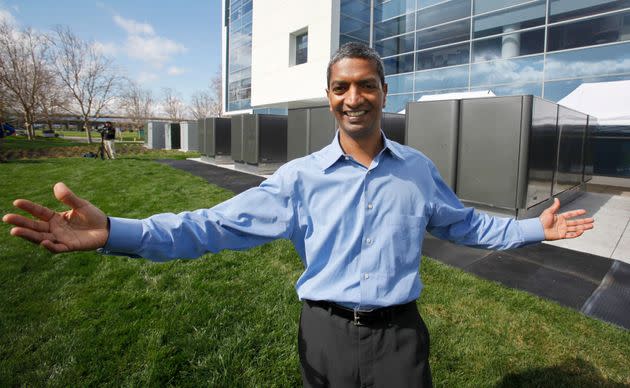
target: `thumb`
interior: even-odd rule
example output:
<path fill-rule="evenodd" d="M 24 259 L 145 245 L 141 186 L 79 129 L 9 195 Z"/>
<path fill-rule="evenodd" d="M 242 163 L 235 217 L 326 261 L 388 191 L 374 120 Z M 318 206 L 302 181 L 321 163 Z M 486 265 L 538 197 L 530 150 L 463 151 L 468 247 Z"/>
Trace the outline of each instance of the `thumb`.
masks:
<path fill-rule="evenodd" d="M 552 215 L 554 215 L 560 208 L 560 202 L 558 198 L 554 198 L 554 201 L 552 205 L 544 211 Z"/>
<path fill-rule="evenodd" d="M 60 201 L 66 205 L 73 209 L 77 209 L 85 205 L 87 201 L 84 200 L 77 196 L 62 182 L 57 182 L 53 189 L 55 197 Z"/>

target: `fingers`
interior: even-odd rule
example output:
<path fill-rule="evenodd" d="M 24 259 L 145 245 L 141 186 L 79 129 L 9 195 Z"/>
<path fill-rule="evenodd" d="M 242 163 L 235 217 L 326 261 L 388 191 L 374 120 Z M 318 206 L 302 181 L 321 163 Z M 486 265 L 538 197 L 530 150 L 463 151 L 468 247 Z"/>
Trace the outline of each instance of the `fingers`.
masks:
<path fill-rule="evenodd" d="M 544 211 L 549 213 L 554 214 L 559 210 L 560 206 L 560 202 L 558 198 L 554 198 L 554 201 L 552 205 Z"/>
<path fill-rule="evenodd" d="M 567 219 L 573 218 L 579 216 L 586 214 L 586 210 L 584 209 L 577 209 L 579 210 L 568 211 L 561 214 L 560 215 Z"/>
<path fill-rule="evenodd" d="M 42 241 L 41 241 L 40 245 L 49 251 L 53 253 L 60 253 L 67 252 L 70 250 L 68 246 L 64 244 L 58 243 L 56 243 L 50 240 L 44 240 Z"/>
<path fill-rule="evenodd" d="M 567 226 L 587 225 L 589 224 L 592 226 L 593 222 L 594 224 L 594 219 L 592 218 L 582 218 L 584 219 L 572 220 L 567 220 L 566 222 Z"/>
<path fill-rule="evenodd" d="M 27 228 L 33 230 L 37 232 L 49 232 L 49 226 L 48 222 L 34 220 L 17 214 L 8 214 L 3 217 L 3 222 L 11 224 L 18 227 Z"/>
<path fill-rule="evenodd" d="M 28 200 L 22 199 L 18 199 L 13 202 L 14 206 L 20 209 L 29 213 L 33 216 L 44 221 L 48 221 L 55 215 L 54 211 L 46 207 L 40 205 Z"/>
<path fill-rule="evenodd" d="M 55 197 L 60 201 L 73 209 L 77 209 L 85 205 L 87 201 L 86 201 L 79 197 L 74 194 L 63 182 L 58 182 L 53 189 Z"/>
<path fill-rule="evenodd" d="M 13 236 L 22 238 L 29 241 L 33 243 L 39 244 L 43 240 L 51 239 L 52 235 L 48 233 L 37 232 L 37 231 L 31 229 L 20 227 L 15 227 L 10 230 L 10 234 Z"/>

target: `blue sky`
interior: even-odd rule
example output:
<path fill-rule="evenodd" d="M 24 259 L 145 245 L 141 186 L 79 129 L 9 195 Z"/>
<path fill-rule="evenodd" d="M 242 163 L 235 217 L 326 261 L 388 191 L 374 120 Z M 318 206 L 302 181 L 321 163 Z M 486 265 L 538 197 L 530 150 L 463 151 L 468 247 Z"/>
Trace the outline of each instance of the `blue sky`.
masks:
<path fill-rule="evenodd" d="M 68 26 L 77 35 L 100 46 L 106 53 L 114 58 L 122 73 L 139 82 L 145 87 L 152 90 L 156 98 L 161 97 L 161 88 L 170 87 L 177 91 L 187 103 L 193 91 L 207 88 L 210 81 L 220 68 L 221 58 L 221 0 L 125 0 L 0 0 L 0 17 L 8 17 L 21 27 L 32 27 L 37 30 L 47 32 L 57 25 Z"/>

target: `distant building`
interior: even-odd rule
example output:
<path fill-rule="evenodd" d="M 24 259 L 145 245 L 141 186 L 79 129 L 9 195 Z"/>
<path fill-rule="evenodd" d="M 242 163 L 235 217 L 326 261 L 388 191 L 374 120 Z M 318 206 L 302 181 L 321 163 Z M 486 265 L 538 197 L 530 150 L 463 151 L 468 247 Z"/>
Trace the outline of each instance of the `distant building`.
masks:
<path fill-rule="evenodd" d="M 483 90 L 492 90 L 496 95 L 531 94 L 553 101 L 559 101 L 582 83 L 630 79 L 630 1 L 576 0 L 301 0 L 266 0 L 255 3 L 251 0 L 225 0 L 223 4 L 224 20 L 223 61 L 225 93 L 224 108 L 227 114 L 242 111 L 285 110 L 292 107 L 325 103 L 324 94 L 326 64 L 339 45 L 349 41 L 363 41 L 376 49 L 384 59 L 389 87 L 387 111 L 400 111 L 407 102 L 428 94 Z"/>

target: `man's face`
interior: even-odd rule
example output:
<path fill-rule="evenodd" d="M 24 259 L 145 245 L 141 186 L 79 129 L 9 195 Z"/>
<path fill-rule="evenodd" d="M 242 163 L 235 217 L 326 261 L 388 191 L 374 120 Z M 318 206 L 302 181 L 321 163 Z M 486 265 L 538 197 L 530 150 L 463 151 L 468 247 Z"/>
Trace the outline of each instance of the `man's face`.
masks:
<path fill-rule="evenodd" d="M 382 110 L 385 105 L 387 90 L 387 85 L 382 85 L 376 69 L 376 65 L 370 60 L 358 58 L 345 58 L 332 65 L 330 83 L 327 90 L 328 99 L 331 112 L 335 115 L 341 131 L 353 138 L 361 138 L 380 130 Z"/>

